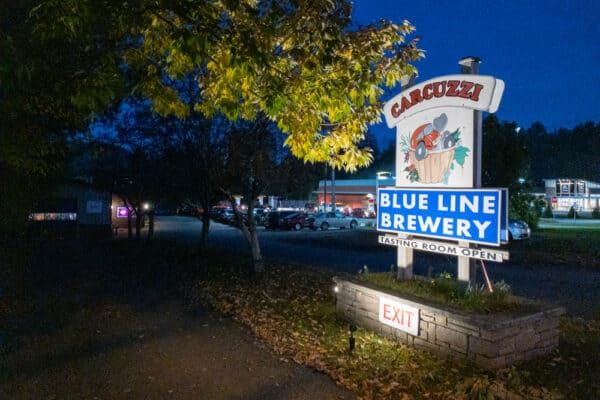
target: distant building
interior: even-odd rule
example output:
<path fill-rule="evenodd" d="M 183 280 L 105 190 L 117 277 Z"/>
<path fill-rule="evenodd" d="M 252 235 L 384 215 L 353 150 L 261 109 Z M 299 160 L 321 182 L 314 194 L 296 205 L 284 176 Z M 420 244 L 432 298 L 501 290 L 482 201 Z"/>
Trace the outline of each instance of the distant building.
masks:
<path fill-rule="evenodd" d="M 331 205 L 333 193 L 335 193 L 336 208 L 341 209 L 350 210 L 356 208 L 361 208 L 369 213 L 374 213 L 376 210 L 376 193 L 378 187 L 395 186 L 395 179 L 388 177 L 382 177 L 377 180 L 376 178 L 368 179 L 338 180 L 333 181 L 329 180 L 323 180 L 319 182 L 318 189 L 312 193 L 317 199 L 318 208 L 322 210 Z"/>
<path fill-rule="evenodd" d="M 60 183 L 42 200 L 29 215 L 28 221 L 29 231 L 32 235 L 53 236 L 63 236 L 77 237 L 81 235 L 90 236 L 110 236 L 111 230 L 111 193 L 98 189 L 87 183 L 76 181 Z"/>
<path fill-rule="evenodd" d="M 561 178 L 559 179 L 544 179 L 545 185 L 545 200 L 551 205 L 553 210 L 558 211 L 567 211 L 573 206 L 578 211 L 591 211 L 595 208 L 600 207 L 600 184 L 598 183 L 581 179 L 569 179 Z"/>

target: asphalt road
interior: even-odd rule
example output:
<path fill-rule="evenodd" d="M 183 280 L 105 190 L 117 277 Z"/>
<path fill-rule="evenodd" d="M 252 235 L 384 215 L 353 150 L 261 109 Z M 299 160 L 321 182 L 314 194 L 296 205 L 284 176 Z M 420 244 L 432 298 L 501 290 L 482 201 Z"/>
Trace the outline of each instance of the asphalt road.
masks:
<path fill-rule="evenodd" d="M 506 281 L 516 295 L 564 306 L 571 316 L 590 318 L 600 316 L 600 270 L 575 265 L 523 265 L 510 262 L 486 263 L 492 281 Z M 269 231 L 259 228 L 259 235 L 262 253 L 265 258 L 291 263 L 317 266 L 333 270 L 354 273 L 366 264 L 371 271 L 388 271 L 391 265 L 396 263 L 396 252 L 394 248 L 383 246 L 375 250 L 363 251 L 355 249 L 349 245 L 332 248 L 311 245 L 310 237 L 321 236 L 343 238 L 357 233 L 351 230 L 312 231 L 305 229 L 299 232 L 289 231 Z M 201 223 L 198 219 L 183 217 L 158 217 L 156 234 L 174 237 L 194 243 L 200 238 Z M 230 251 L 248 252 L 248 247 L 241 233 L 236 228 L 212 222 L 208 241 L 211 246 L 226 248 Z M 456 258 L 422 253 L 416 253 L 414 270 L 416 274 L 426 275 L 430 271 L 434 274 L 446 271 L 456 274 Z M 477 279 L 483 283 L 481 271 L 478 273 Z"/>

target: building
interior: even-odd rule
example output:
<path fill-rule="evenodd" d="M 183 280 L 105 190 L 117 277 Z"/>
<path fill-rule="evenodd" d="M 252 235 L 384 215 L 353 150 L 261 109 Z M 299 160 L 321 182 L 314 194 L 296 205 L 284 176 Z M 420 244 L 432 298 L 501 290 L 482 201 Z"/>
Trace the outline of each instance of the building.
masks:
<path fill-rule="evenodd" d="M 324 210 L 326 203 L 328 208 L 332 201 L 334 193 L 335 195 L 336 208 L 340 209 L 349 210 L 356 208 L 361 208 L 368 213 L 374 213 L 376 210 L 376 193 L 378 187 L 395 186 L 395 179 L 388 176 L 382 176 L 378 178 L 367 179 L 339 180 L 323 180 L 319 182 L 318 190 L 312 192 L 317 198 L 318 209 Z"/>
<path fill-rule="evenodd" d="M 553 210 L 558 211 L 568 211 L 572 206 L 578 211 L 590 212 L 600 207 L 600 183 L 578 179 L 561 179 L 544 179 L 545 187 L 545 200 L 551 205 Z"/>
<path fill-rule="evenodd" d="M 111 229 L 111 193 L 98 189 L 88 183 L 77 181 L 58 183 L 45 199 L 41 200 L 29 215 L 28 222 L 29 232 L 34 235 L 67 237 L 94 236 L 101 236 L 110 237 Z"/>

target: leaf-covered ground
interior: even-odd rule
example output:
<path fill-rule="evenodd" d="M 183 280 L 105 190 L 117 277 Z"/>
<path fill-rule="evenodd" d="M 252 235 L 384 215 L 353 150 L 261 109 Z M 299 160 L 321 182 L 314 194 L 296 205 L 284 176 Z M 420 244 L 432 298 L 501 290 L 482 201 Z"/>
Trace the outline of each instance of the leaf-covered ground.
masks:
<path fill-rule="evenodd" d="M 360 328 L 354 333 L 356 347 L 349 353 L 349 325 L 336 318 L 332 278 L 333 272 L 280 264 L 270 265 L 259 280 L 246 275 L 247 259 L 216 251 L 199 254 L 193 249 L 156 240 L 136 248 L 115 242 L 110 250 L 111 256 L 94 257 L 87 262 L 100 263 L 93 271 L 103 271 L 102 262 L 112 262 L 115 254 L 122 258 L 114 272 L 107 274 L 107 290 L 129 297 L 136 294 L 121 288 L 119 276 L 128 277 L 141 288 L 148 282 L 171 280 L 183 289 L 192 306 L 198 303 L 209 304 L 220 312 L 230 315 L 248 327 L 279 354 L 282 360 L 304 364 L 324 372 L 365 399 L 482 399 L 495 398 L 524 399 L 600 399 L 600 320 L 564 319 L 561 325 L 560 350 L 546 358 L 494 372 L 482 370 L 472 365 L 449 360 L 393 342 Z M 0 297 L 0 314 L 6 317 L 29 313 L 32 304 L 16 301 L 20 297 L 26 300 L 31 296 L 21 295 L 9 285 L 4 288 L 12 295 Z M 94 301 L 95 291 L 77 286 L 74 295 L 86 294 L 84 299 L 77 297 L 75 303 Z M 10 351 L 10 339 L 0 344 L 0 353 Z M 92 286 L 95 275 L 84 275 L 81 281 Z M 81 260 L 73 259 L 73 271 L 81 270 Z M 133 271 L 138 271 L 143 280 L 133 279 Z M 33 277 L 48 279 L 44 274 L 32 274 Z M 64 297 L 59 286 L 59 299 Z M 582 250 L 582 257 L 591 258 Z"/>
<path fill-rule="evenodd" d="M 494 372 L 482 370 L 472 365 L 446 359 L 390 341 L 372 332 L 359 328 L 354 334 L 356 344 L 353 352 L 349 351 L 349 326 L 336 318 L 331 272 L 281 265 L 271 265 L 260 279 L 252 279 L 245 275 L 239 265 L 244 265 L 241 260 L 225 259 L 215 253 L 201 263 L 205 275 L 188 290 L 193 301 L 207 303 L 250 327 L 256 335 L 271 345 L 284 359 L 308 365 L 324 372 L 365 399 L 491 399 L 495 398 L 524 399 L 581 399 L 600 398 L 600 388 L 595 377 L 600 375 L 600 365 L 598 361 L 600 340 L 600 325 L 597 321 L 563 320 L 560 351 L 547 358 Z"/>

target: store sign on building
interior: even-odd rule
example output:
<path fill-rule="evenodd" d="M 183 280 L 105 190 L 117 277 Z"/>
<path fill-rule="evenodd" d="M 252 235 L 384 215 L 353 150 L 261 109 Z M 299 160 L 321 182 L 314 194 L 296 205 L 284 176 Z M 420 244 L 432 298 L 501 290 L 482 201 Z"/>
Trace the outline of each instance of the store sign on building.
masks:
<path fill-rule="evenodd" d="M 129 215 L 129 210 L 128 208 L 123 206 L 119 206 L 118 208 L 117 206 L 116 214 L 117 218 L 127 218 Z"/>
<path fill-rule="evenodd" d="M 502 225 L 502 191 L 498 189 L 479 189 L 467 190 L 392 188 L 381 188 L 378 193 L 378 200 L 379 208 L 377 218 L 377 229 L 383 232 L 400 233 L 435 238 L 499 246 L 501 241 L 500 233 Z"/>

